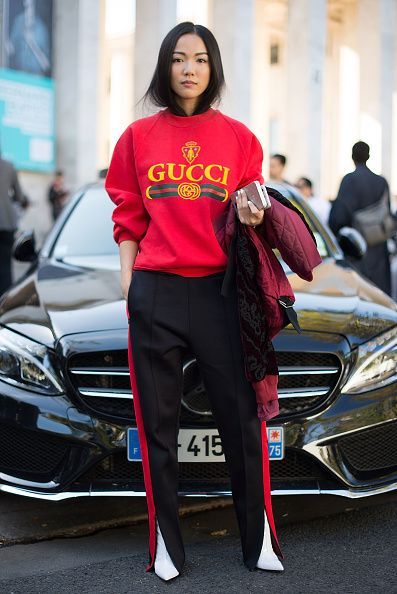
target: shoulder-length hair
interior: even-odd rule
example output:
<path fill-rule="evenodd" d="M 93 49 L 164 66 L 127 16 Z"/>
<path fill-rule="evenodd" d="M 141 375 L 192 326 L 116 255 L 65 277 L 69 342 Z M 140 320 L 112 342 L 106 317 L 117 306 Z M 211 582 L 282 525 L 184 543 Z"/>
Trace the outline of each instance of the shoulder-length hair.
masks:
<path fill-rule="evenodd" d="M 184 34 L 196 34 L 202 39 L 207 49 L 210 68 L 210 79 L 207 87 L 200 97 L 193 115 L 204 112 L 215 102 L 219 102 L 222 90 L 225 84 L 223 68 L 218 43 L 210 30 L 203 25 L 196 25 L 191 22 L 187 21 L 178 24 L 168 32 L 163 41 L 159 51 L 157 64 L 150 84 L 143 97 L 144 101 L 149 100 L 154 104 L 160 107 L 167 107 L 176 115 L 186 116 L 184 110 L 178 105 L 175 94 L 171 87 L 170 80 L 173 54 L 178 40 Z"/>

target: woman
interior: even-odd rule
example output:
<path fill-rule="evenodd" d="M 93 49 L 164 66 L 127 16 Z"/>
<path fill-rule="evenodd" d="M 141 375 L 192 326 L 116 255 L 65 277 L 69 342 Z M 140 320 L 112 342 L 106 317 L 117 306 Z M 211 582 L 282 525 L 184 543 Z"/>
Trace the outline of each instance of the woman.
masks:
<path fill-rule="evenodd" d="M 178 514 L 178 474 L 177 441 L 182 390 L 182 362 L 188 348 L 197 359 L 219 431 L 230 476 L 234 503 L 240 531 L 244 563 L 250 569 L 284 570 L 272 546 L 272 538 L 282 559 L 274 529 L 271 535 L 264 504 L 263 448 L 267 447 L 256 411 L 255 393 L 245 377 L 235 289 L 227 299 L 220 295 L 227 259 L 216 238 L 212 223 L 226 209 L 229 193 L 255 180 L 264 181 L 261 173 L 263 154 L 259 141 L 245 125 L 211 107 L 220 98 L 224 77 L 218 45 L 212 33 L 205 27 L 186 22 L 173 27 L 162 42 L 154 75 L 145 96 L 162 109 L 153 115 L 133 122 L 122 134 L 114 150 L 106 181 L 106 189 L 116 206 L 113 212 L 114 236 L 120 250 L 122 292 L 126 299 L 129 324 L 129 361 L 134 406 L 141 449 L 149 517 L 149 563 L 146 569 L 166 580 L 176 577 L 181 572 L 185 559 Z M 243 196 L 238 199 L 237 211 L 241 224 L 259 226 L 265 215 Z"/>

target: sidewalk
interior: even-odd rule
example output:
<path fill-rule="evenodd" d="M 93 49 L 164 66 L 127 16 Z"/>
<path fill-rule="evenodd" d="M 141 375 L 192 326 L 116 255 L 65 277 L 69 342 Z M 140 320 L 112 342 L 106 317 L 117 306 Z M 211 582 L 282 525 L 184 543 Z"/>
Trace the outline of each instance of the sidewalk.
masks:
<path fill-rule="evenodd" d="M 34 544 L 6 547 L 0 550 L 0 591 L 4 594 L 150 594 L 169 592 L 179 594 L 239 594 L 243 593 L 260 594 L 267 592 L 274 594 L 353 594 L 376 594 L 396 591 L 395 558 L 395 536 L 397 529 L 397 511 L 395 499 L 375 506 L 308 521 L 300 515 L 299 523 L 289 524 L 277 521 L 284 558 L 284 572 L 260 571 L 249 572 L 243 564 L 237 521 L 232 508 L 184 517 L 180 523 L 186 554 L 186 562 L 180 577 L 166 584 L 154 574 L 145 572 L 148 559 L 148 539 L 147 526 L 143 525 L 101 531 L 94 535 L 73 539 L 62 538 Z M 297 497 L 288 497 L 288 511 L 295 501 L 295 508 L 311 510 L 316 504 L 311 497 Z M 324 502 L 330 511 L 330 498 L 324 497 Z M 276 513 L 278 521 L 285 514 Z"/>
<path fill-rule="evenodd" d="M 88 535 L 107 528 L 130 526 L 147 521 L 147 509 L 145 497 L 86 497 L 63 500 L 58 502 L 29 498 L 0 492 L 0 547 L 24 543 L 31 543 L 51 539 L 55 537 L 70 537 Z M 179 506 L 181 516 L 204 511 L 232 506 L 232 498 L 180 498 Z"/>
<path fill-rule="evenodd" d="M 90 535 L 109 528 L 119 528 L 147 523 L 147 507 L 145 497 L 122 496 L 118 497 L 83 497 L 63 500 L 56 502 L 7 494 L 0 491 L 0 548 L 20 544 L 25 544 L 48 540 L 58 537 L 64 538 Z M 313 495 L 285 496 L 273 497 L 272 502 L 274 513 L 277 520 L 277 526 L 287 525 L 292 523 L 320 519 L 330 515 L 339 514 L 386 504 L 395 506 L 397 502 L 397 491 L 371 497 L 366 497 L 353 500 L 339 496 Z M 179 512 L 182 517 L 213 510 L 231 509 L 233 514 L 233 497 L 179 497 Z"/>

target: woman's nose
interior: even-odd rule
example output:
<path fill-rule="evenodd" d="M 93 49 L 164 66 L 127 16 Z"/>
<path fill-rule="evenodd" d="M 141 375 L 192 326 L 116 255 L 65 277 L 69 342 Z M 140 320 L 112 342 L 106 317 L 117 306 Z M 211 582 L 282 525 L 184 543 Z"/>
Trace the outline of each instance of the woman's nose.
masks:
<path fill-rule="evenodd" d="M 192 74 L 194 70 L 193 67 L 193 65 L 191 61 L 186 61 L 184 64 L 184 74 Z"/>

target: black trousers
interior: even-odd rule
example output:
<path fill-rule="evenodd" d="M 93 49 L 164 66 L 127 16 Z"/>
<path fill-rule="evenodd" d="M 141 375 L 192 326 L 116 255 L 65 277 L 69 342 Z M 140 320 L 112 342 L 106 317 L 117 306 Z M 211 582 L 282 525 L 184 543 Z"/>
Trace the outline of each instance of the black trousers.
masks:
<path fill-rule="evenodd" d="M 156 546 L 155 518 L 157 518 L 168 552 L 180 572 L 186 559 L 180 528 L 178 510 L 178 468 L 177 443 L 182 391 L 182 362 L 188 349 L 196 357 L 221 439 L 231 482 L 233 500 L 240 532 L 244 563 L 250 570 L 254 569 L 260 553 L 264 534 L 264 508 L 269 520 L 274 550 L 283 558 L 276 535 L 271 508 L 266 426 L 257 416 L 255 392 L 245 377 L 243 355 L 239 327 L 236 290 L 228 299 L 220 294 L 224 273 L 195 278 L 153 271 L 136 270 L 133 274 L 127 297 L 127 310 L 129 321 L 129 361 L 133 399 L 142 458 L 149 519 L 149 563 L 145 571 L 153 571 Z"/>
<path fill-rule="evenodd" d="M 0 295 L 4 293 L 12 284 L 12 248 L 14 240 L 14 231 L 0 230 Z"/>

